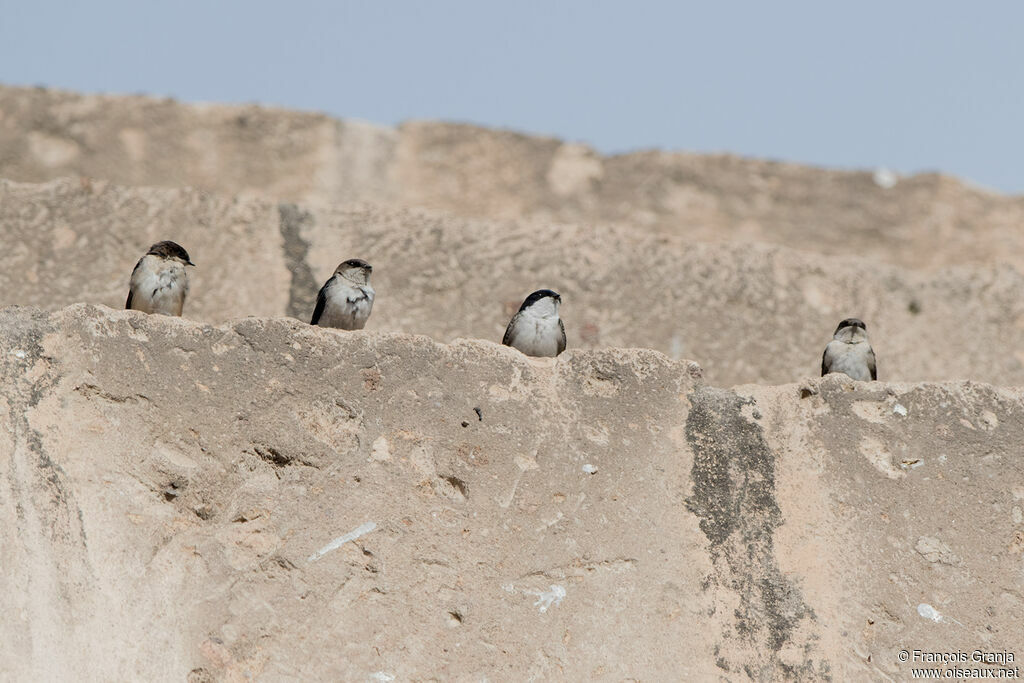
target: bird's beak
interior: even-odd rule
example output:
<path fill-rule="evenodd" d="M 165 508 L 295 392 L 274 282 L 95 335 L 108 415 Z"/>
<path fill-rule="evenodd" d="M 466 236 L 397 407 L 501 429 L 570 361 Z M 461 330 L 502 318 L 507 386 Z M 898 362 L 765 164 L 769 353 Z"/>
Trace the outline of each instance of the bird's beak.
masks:
<path fill-rule="evenodd" d="M 195 264 L 189 260 L 190 261 L 186 261 L 186 265 L 195 267 Z"/>

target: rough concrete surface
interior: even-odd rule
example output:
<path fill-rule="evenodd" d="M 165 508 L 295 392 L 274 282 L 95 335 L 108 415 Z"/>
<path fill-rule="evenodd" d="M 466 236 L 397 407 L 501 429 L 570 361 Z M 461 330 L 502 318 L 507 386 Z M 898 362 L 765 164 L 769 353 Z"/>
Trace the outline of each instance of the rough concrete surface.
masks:
<path fill-rule="evenodd" d="M 529 291 L 548 286 L 562 293 L 569 348 L 644 347 L 701 361 L 710 382 L 722 386 L 754 382 L 789 383 L 820 372 L 820 356 L 838 321 L 854 315 L 865 320 L 878 356 L 880 379 L 903 381 L 965 379 L 1024 386 L 1024 276 L 1013 266 L 963 266 L 922 273 L 856 259 L 836 259 L 775 247 L 734 244 L 694 244 L 677 237 L 640 233 L 624 227 L 565 225 L 535 221 L 484 221 L 419 210 L 385 208 L 366 204 L 335 206 L 276 205 L 260 199 L 228 199 L 189 189 L 126 188 L 96 181 L 87 184 L 67 179 L 39 185 L 0 182 L 0 225 L 10 250 L 0 254 L 0 305 L 36 305 L 52 309 L 80 301 L 123 307 L 130 270 L 149 244 L 165 237 L 182 243 L 196 262 L 185 316 L 216 323 L 247 316 L 292 316 L 308 322 L 318 289 L 342 259 L 361 256 L 374 264 L 373 282 L 378 294 L 368 329 L 423 334 L 444 342 L 460 337 L 500 340 L 507 322 Z"/>
<path fill-rule="evenodd" d="M 838 255 L 853 255 L 916 268 L 995 261 L 1024 264 L 1024 198 L 1000 196 L 933 173 L 904 178 L 882 171 L 836 171 L 722 155 L 705 155 L 649 151 L 604 157 L 582 144 L 466 125 L 416 120 L 393 129 L 316 114 L 245 105 L 192 105 L 151 97 L 83 95 L 40 88 L 0 87 L 0 177 L 33 183 L 76 174 L 130 185 L 193 186 L 226 194 L 257 193 L 266 198 L 285 201 L 372 202 L 376 204 L 425 207 L 469 217 L 533 219 L 563 223 L 614 223 L 700 241 L 751 240 Z"/>
<path fill-rule="evenodd" d="M 649 152 L 603 157 L 581 144 L 461 125 L 416 121 L 392 128 L 284 110 L 0 87 L 0 659 L 1 680 L 372 680 L 722 680 L 909 680 L 899 650 L 1009 652 L 1024 660 L 1024 230 L 1024 199 L 992 194 L 934 174 L 905 178 L 717 156 Z M 197 264 L 183 319 L 122 311 L 130 271 L 146 246 L 163 238 L 181 242 Z M 370 260 L 377 299 L 366 331 L 348 333 L 307 326 L 317 289 L 342 259 Z M 544 286 L 561 291 L 570 349 L 557 359 L 531 359 L 496 343 L 525 294 Z M 817 377 L 822 350 L 840 318 L 865 319 L 883 382 Z"/>
<path fill-rule="evenodd" d="M 836 376 L 785 386 L 721 389 L 705 384 L 697 366 L 645 350 L 570 351 L 556 360 L 532 360 L 497 344 L 473 340 L 442 346 L 422 336 L 319 330 L 289 319 L 248 319 L 221 327 L 78 304 L 55 312 L 11 307 L 0 313 L 0 370 L 5 388 L 0 404 L 0 508 L 5 582 L 0 671 L 8 679 L 281 680 L 421 680 L 907 679 L 909 669 L 895 657 L 900 648 L 1021 650 L 1024 473 L 1019 455 L 1024 392 L 968 382 L 939 384 L 855 383 Z M 920 604 L 936 611 L 939 621 L 920 616 Z"/>
<path fill-rule="evenodd" d="M 5 248 L 0 256 L 0 305 L 36 305 L 56 307 L 79 301 L 95 302 L 123 308 L 131 270 L 151 244 L 167 238 L 183 244 L 198 267 L 188 270 L 192 290 L 196 295 L 187 299 L 184 315 L 205 318 L 282 315 L 287 307 L 290 275 L 280 230 L 280 210 L 272 203 L 255 200 L 226 199 L 190 189 L 136 189 L 113 186 L 104 181 L 69 179 L 43 185 L 23 185 L 0 180 L 0 233 Z M 218 291 L 216 305 L 201 293 Z"/>

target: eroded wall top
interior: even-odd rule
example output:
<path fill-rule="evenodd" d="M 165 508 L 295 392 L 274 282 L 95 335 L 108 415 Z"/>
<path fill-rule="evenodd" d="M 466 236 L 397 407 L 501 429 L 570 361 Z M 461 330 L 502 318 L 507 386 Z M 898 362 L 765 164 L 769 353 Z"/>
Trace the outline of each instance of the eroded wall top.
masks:
<path fill-rule="evenodd" d="M 187 105 L 169 99 L 85 95 L 42 89 L 0 87 L 0 178 L 37 182 L 70 175 L 107 179 L 126 185 L 191 186 L 226 193 L 256 193 L 269 200 L 345 202 L 356 201 L 433 208 L 469 217 L 537 219 L 586 224 L 620 223 L 639 229 L 704 241 L 740 240 L 765 242 L 826 254 L 863 256 L 872 260 L 916 267 L 1003 261 L 1024 264 L 1024 200 L 985 192 L 931 173 L 892 181 L 869 172 L 837 171 L 723 155 L 645 152 L 603 157 L 584 145 L 474 126 L 414 121 L 394 129 L 315 114 L 253 106 Z"/>
<path fill-rule="evenodd" d="M 5 560 L 0 597 L 0 672 L 6 678 L 89 678 L 206 680 L 387 678 L 848 680 L 909 677 L 899 649 L 1021 651 L 1024 477 L 1019 450 L 1024 413 L 1023 393 L 977 384 L 863 384 L 836 376 L 773 388 L 718 389 L 704 383 L 696 366 L 644 350 L 569 351 L 558 359 L 535 360 L 488 341 L 439 345 L 423 337 L 315 329 L 289 319 L 249 319 L 222 326 L 81 305 L 50 313 L 27 308 L 0 311 L 0 534 Z"/>

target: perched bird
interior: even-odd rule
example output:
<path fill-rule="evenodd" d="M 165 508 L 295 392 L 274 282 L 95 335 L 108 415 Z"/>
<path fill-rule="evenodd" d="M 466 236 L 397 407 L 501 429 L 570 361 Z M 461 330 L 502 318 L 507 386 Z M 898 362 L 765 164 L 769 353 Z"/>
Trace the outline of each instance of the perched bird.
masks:
<path fill-rule="evenodd" d="M 186 266 L 194 266 L 184 248 L 172 241 L 161 241 L 152 245 L 144 256 L 137 262 L 130 279 L 130 290 L 124 308 L 150 313 L 177 316 L 181 316 L 184 304 L 189 288 Z"/>
<path fill-rule="evenodd" d="M 826 346 L 822 359 L 822 376 L 831 373 L 843 373 L 855 380 L 863 381 L 876 380 L 877 376 L 875 354 L 868 340 L 865 324 L 860 319 L 850 318 L 840 322 L 834 334 L 833 340 Z"/>
<path fill-rule="evenodd" d="M 517 349 L 526 355 L 545 357 L 555 357 L 566 349 L 566 336 L 563 321 L 559 318 L 560 295 L 552 290 L 544 289 L 536 291 L 529 295 L 508 324 L 502 343 Z"/>
<path fill-rule="evenodd" d="M 368 282 L 373 266 L 360 259 L 349 259 L 339 265 L 332 276 L 319 291 L 315 308 L 310 324 L 349 330 L 362 329 L 370 316 L 376 292 Z"/>

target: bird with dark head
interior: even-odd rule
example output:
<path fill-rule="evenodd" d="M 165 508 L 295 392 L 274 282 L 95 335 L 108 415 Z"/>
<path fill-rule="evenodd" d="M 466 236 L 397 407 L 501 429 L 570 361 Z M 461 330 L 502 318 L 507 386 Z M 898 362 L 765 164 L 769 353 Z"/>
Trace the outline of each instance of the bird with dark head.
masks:
<path fill-rule="evenodd" d="M 562 296 L 549 289 L 542 289 L 531 293 L 524 301 L 508 325 L 502 343 L 517 349 L 527 355 L 541 357 L 555 357 L 566 349 L 566 336 L 563 322 L 558 315 Z"/>
<path fill-rule="evenodd" d="M 153 244 L 142 258 L 137 262 L 130 279 L 130 289 L 126 302 L 125 308 L 142 312 L 176 316 L 180 316 L 189 290 L 189 285 L 186 266 L 194 266 L 186 250 L 174 241 L 162 241 Z"/>
<path fill-rule="evenodd" d="M 373 269 L 370 264 L 360 259 L 350 259 L 341 263 L 319 291 L 316 304 L 310 324 L 315 325 L 350 330 L 363 329 L 371 313 L 376 291 L 368 282 Z"/>
<path fill-rule="evenodd" d="M 822 359 L 822 376 L 832 373 L 843 373 L 856 380 L 865 381 L 878 379 L 875 354 L 868 340 L 865 323 L 858 318 L 847 318 L 840 322 L 831 341 L 826 346 Z"/>

